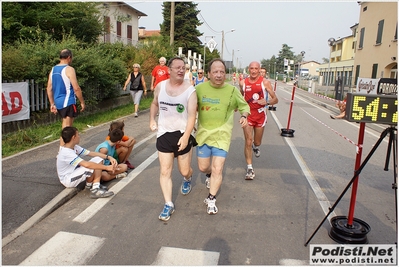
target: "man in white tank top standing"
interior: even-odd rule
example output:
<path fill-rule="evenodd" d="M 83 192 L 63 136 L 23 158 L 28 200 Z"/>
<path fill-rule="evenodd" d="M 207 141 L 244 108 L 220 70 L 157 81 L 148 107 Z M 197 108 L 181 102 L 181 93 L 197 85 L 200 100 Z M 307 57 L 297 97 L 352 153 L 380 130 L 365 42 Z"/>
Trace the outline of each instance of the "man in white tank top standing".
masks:
<path fill-rule="evenodd" d="M 168 80 L 163 81 L 156 86 L 154 92 L 154 99 L 150 108 L 150 129 L 153 131 L 157 130 L 157 140 L 156 144 L 160 166 L 160 183 L 165 201 L 165 205 L 159 217 L 160 220 L 165 221 L 169 220 L 171 215 L 175 209 L 172 199 L 172 173 L 174 158 L 177 158 L 178 167 L 183 179 L 181 187 L 181 193 L 186 196 L 191 190 L 191 179 L 193 171 L 191 166 L 192 152 L 192 147 L 197 145 L 195 138 L 191 135 L 195 123 L 197 107 L 197 97 L 195 89 L 190 82 L 184 79 L 185 71 L 185 62 L 180 57 L 175 57 L 170 59 L 167 65 L 170 76 Z M 158 123 L 154 120 L 159 111 Z"/>

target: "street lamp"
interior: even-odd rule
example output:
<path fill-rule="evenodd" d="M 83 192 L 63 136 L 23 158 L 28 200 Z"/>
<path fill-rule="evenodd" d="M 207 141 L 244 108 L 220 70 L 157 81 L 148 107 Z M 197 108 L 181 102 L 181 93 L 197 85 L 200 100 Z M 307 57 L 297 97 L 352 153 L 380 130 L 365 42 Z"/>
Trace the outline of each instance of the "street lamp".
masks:
<path fill-rule="evenodd" d="M 329 38 L 328 41 L 329 47 L 330 45 L 329 58 L 328 70 L 327 77 L 327 81 L 326 85 L 327 84 L 325 92 L 325 96 L 327 96 L 328 87 L 329 87 L 330 74 L 330 70 L 331 54 L 331 48 L 334 44 L 335 41 L 337 41 L 333 38 Z"/>
<path fill-rule="evenodd" d="M 301 63 L 303 62 L 304 54 L 305 56 L 305 51 L 302 51 L 300 52 L 302 57 L 301 56 L 301 61 L 299 63 L 299 71 L 298 69 L 299 76 L 298 81 L 298 85 L 299 87 L 301 76 Z"/>
<path fill-rule="evenodd" d="M 237 57 L 236 71 L 234 72 L 238 72 L 238 55 L 237 56 Z M 233 59 L 232 64 L 234 64 L 234 49 L 233 51 L 233 56 L 232 61 Z M 237 55 L 240 50 L 241 49 L 237 49 L 237 53 Z"/>
<path fill-rule="evenodd" d="M 223 59 L 224 45 L 224 37 L 225 33 L 223 29 L 222 32 L 222 45 L 221 56 L 222 61 Z M 231 31 L 226 32 L 226 34 L 229 33 L 233 32 L 236 30 L 234 29 L 229 30 Z"/>

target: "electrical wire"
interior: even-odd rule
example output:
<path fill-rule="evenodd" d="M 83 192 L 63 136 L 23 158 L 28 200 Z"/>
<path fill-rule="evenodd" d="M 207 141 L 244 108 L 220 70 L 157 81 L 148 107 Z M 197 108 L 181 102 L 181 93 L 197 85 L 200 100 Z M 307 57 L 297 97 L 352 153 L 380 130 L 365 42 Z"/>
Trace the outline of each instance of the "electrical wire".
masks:
<path fill-rule="evenodd" d="M 201 11 L 199 14 L 201 18 L 205 24 L 209 29 L 215 33 L 219 33 L 220 35 L 221 31 L 217 32 L 219 31 L 216 31 L 211 27 L 210 26 L 206 21 L 204 17 L 202 16 Z M 226 40 L 224 40 L 224 45 L 228 54 L 231 55 L 230 51 L 228 49 L 226 44 Z"/>
<path fill-rule="evenodd" d="M 210 27 L 210 26 L 206 21 L 202 15 L 201 12 L 199 14 L 203 21 L 208 27 L 209 29 L 215 33 L 221 33 L 221 31 L 216 31 Z"/>

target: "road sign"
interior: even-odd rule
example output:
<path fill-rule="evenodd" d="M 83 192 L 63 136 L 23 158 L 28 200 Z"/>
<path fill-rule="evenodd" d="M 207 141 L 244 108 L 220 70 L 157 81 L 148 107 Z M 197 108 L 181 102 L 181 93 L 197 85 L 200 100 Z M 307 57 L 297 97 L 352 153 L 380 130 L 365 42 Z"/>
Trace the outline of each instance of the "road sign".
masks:
<path fill-rule="evenodd" d="M 212 53 L 215 48 L 216 48 L 217 44 L 215 40 L 213 39 L 212 39 L 208 41 L 207 46 L 209 49 L 211 53 Z"/>

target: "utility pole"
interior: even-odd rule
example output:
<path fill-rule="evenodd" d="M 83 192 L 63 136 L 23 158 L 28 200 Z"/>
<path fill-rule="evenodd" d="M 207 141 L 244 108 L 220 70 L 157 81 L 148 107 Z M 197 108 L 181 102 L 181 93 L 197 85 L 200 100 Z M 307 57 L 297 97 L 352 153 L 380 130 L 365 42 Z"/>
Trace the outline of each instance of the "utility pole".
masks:
<path fill-rule="evenodd" d="M 234 64 L 233 65 L 234 61 L 234 48 L 232 51 L 232 62 L 231 67 L 233 70 L 233 66 Z"/>
<path fill-rule="evenodd" d="M 171 10 L 170 14 L 171 12 L 170 25 L 170 45 L 173 45 L 174 41 L 174 31 L 175 25 L 174 21 L 175 15 L 175 2 L 172 1 L 171 4 Z"/>
<path fill-rule="evenodd" d="M 222 32 L 222 43 L 221 56 L 222 61 L 223 59 L 224 49 L 225 37 L 225 33 L 223 29 Z M 232 32 L 236 31 L 234 30 L 236 29 L 231 29 L 230 31 L 226 32 L 226 34 Z"/>
<path fill-rule="evenodd" d="M 222 30 L 222 43 L 221 56 L 222 61 L 223 59 L 224 45 L 224 30 Z"/>

